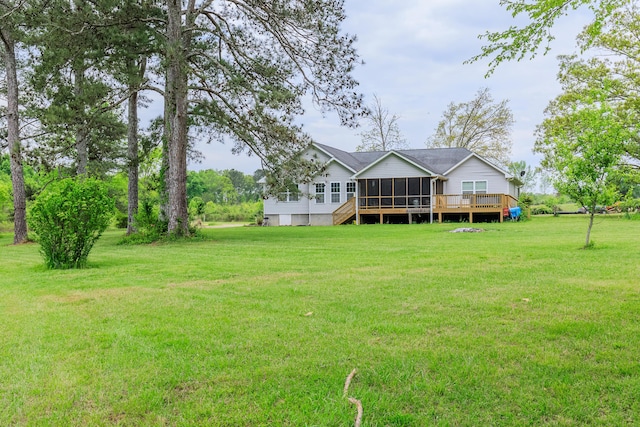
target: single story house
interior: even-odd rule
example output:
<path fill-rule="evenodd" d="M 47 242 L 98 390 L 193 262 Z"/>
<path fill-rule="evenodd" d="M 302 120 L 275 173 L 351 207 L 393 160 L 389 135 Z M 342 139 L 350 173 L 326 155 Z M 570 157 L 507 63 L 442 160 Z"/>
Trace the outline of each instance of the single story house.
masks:
<path fill-rule="evenodd" d="M 264 213 L 269 225 L 335 225 L 347 223 L 367 224 L 374 223 L 403 223 L 443 221 L 502 221 L 512 207 L 517 206 L 521 183 L 518 178 L 465 148 L 449 148 L 394 150 L 386 152 L 348 152 L 322 144 L 314 143 L 302 154 L 308 158 L 314 158 L 326 164 L 325 170 L 308 184 L 298 184 L 298 191 L 291 191 L 264 199 Z"/>

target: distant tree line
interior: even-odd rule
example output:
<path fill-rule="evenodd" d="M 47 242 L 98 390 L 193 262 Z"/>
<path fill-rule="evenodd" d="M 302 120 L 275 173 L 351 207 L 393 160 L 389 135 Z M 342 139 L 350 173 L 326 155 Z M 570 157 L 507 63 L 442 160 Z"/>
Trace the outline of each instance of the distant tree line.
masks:
<path fill-rule="evenodd" d="M 228 169 L 219 171 L 209 169 L 197 171 L 187 171 L 187 189 L 190 219 L 199 219 L 209 221 L 253 221 L 262 214 L 262 206 L 263 184 L 258 182 L 264 177 L 264 171 L 258 170 L 250 175 L 234 169 Z M 128 208 L 128 178 L 126 172 L 117 172 L 102 177 L 115 204 L 115 215 L 113 225 L 122 228 L 127 228 Z M 26 202 L 30 205 L 42 191 L 60 178 L 72 176 L 72 171 L 61 168 L 51 171 L 37 172 L 35 168 L 27 165 L 24 169 Z M 10 160 L 8 155 L 0 155 L 0 221 L 7 229 L 14 218 L 10 168 Z M 152 171 L 143 167 L 140 182 L 140 203 L 157 209 L 160 199 L 160 175 L 159 170 Z M 194 200 L 203 204 L 199 215 L 197 209 L 192 208 Z M 155 217 L 151 221 L 156 222 Z"/>

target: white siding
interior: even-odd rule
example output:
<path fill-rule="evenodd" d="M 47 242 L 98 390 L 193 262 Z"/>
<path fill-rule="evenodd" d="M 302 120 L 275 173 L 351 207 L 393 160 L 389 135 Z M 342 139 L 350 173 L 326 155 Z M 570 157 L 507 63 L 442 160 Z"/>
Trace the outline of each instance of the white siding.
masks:
<path fill-rule="evenodd" d="M 445 194 L 462 194 L 462 181 L 487 181 L 487 193 L 493 193 L 510 194 L 510 188 L 509 181 L 505 178 L 505 174 L 475 157 L 471 157 L 467 161 L 460 165 L 447 175 L 448 180 L 445 184 Z"/>
<path fill-rule="evenodd" d="M 332 161 L 322 175 L 315 178 L 311 183 L 312 195 L 315 191 L 315 183 L 325 183 L 325 203 L 321 204 L 317 203 L 315 199 L 312 199 L 310 205 L 310 213 L 315 214 L 332 214 L 340 205 L 346 201 L 346 182 L 351 180 L 353 173 L 338 163 Z M 340 182 L 340 203 L 331 203 L 331 182 Z"/>
<path fill-rule="evenodd" d="M 264 216 L 269 217 L 271 225 L 276 225 L 281 222 L 285 223 L 289 222 L 287 217 L 284 221 L 280 221 L 280 215 L 293 215 L 291 222 L 294 225 L 306 224 L 310 221 L 301 221 L 301 215 L 307 216 L 312 215 L 311 221 L 312 225 L 330 223 L 331 215 L 342 203 L 346 202 L 346 182 L 351 181 L 352 172 L 336 162 L 331 162 L 321 176 L 315 177 L 310 184 L 298 185 L 302 193 L 298 202 L 284 202 L 278 201 L 275 197 L 271 197 L 264 200 Z M 314 196 L 316 183 L 325 183 L 325 203 L 320 204 L 316 202 Z M 340 203 L 331 203 L 331 182 L 340 182 Z M 314 220 L 313 216 L 319 214 L 318 218 Z M 278 218 L 273 221 L 272 218 Z"/>
<path fill-rule="evenodd" d="M 388 157 L 358 176 L 359 179 L 372 178 L 389 178 L 412 177 L 417 177 L 430 176 L 423 170 L 415 166 L 403 159 L 395 155 L 389 155 Z"/>
<path fill-rule="evenodd" d="M 516 186 L 511 180 L 510 183 L 510 193 L 508 193 L 514 197 L 514 198 L 519 199 L 520 194 L 520 190 L 518 186 Z"/>

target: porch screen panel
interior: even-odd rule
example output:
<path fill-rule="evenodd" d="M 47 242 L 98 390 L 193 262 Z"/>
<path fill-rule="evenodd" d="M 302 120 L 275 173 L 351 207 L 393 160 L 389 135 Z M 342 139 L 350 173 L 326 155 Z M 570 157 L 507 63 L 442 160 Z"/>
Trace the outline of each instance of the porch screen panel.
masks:
<path fill-rule="evenodd" d="M 409 205 L 414 206 L 420 206 L 420 184 L 421 178 L 408 178 L 408 185 Z"/>
<path fill-rule="evenodd" d="M 375 207 L 379 205 L 379 179 L 368 179 L 367 182 L 367 206 Z"/>
<path fill-rule="evenodd" d="M 381 206 L 392 206 L 392 200 L 391 196 L 393 195 L 393 183 L 392 179 L 380 179 L 380 193 L 382 197 L 381 200 Z"/>
<path fill-rule="evenodd" d="M 431 179 L 427 177 L 423 177 L 422 180 L 422 190 L 421 194 L 424 195 L 430 195 L 431 191 Z"/>
<path fill-rule="evenodd" d="M 423 206 L 429 206 L 430 204 L 431 184 L 431 179 L 427 177 L 423 177 L 422 180 L 421 187 L 422 185 L 421 195 L 423 196 L 421 201 Z"/>
<path fill-rule="evenodd" d="M 408 178 L 408 195 L 420 195 L 420 178 Z"/>
<path fill-rule="evenodd" d="M 378 196 L 379 194 L 379 180 L 375 179 L 370 179 L 368 180 L 367 181 L 367 196 Z"/>
<path fill-rule="evenodd" d="M 395 178 L 394 181 L 394 203 L 396 207 L 403 207 L 407 206 L 407 185 L 406 178 Z"/>

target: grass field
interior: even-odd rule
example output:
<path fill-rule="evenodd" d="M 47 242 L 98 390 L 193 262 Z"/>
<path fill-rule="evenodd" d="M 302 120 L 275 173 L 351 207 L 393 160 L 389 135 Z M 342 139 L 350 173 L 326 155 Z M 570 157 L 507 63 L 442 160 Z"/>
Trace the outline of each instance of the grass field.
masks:
<path fill-rule="evenodd" d="M 246 227 L 203 230 L 204 239 L 145 246 L 119 246 L 120 232 L 109 232 L 95 245 L 86 270 L 46 271 L 35 244 L 11 246 L 12 236 L 0 235 L 0 425 L 243 426 L 353 426 L 355 409 L 342 394 L 345 378 L 354 367 L 359 370 L 348 391 L 364 405 L 363 426 L 586 426 L 640 425 L 640 222 L 599 216 L 593 230 L 594 249 L 582 250 L 588 217 L 551 216 L 520 223 L 484 224 L 485 233 L 448 233 L 461 224 L 317 227 Z"/>

